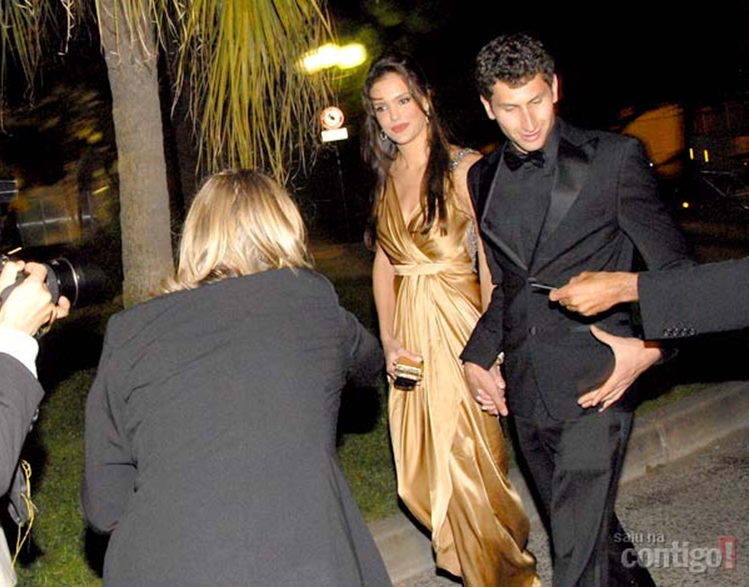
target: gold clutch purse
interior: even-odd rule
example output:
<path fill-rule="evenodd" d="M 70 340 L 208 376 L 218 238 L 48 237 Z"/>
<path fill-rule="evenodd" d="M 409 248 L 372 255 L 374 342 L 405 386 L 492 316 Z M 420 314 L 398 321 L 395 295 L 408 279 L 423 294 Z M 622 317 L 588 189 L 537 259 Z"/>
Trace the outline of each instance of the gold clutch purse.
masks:
<path fill-rule="evenodd" d="M 416 362 L 405 357 L 400 357 L 397 361 L 395 367 L 395 375 L 394 386 L 399 389 L 406 390 L 412 390 L 423 377 L 423 361 Z"/>

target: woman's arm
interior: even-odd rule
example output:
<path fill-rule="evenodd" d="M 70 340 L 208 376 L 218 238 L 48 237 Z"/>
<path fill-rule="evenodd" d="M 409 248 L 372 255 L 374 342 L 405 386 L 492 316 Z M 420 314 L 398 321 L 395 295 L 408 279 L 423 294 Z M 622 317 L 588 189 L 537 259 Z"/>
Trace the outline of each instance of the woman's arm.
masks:
<path fill-rule="evenodd" d="M 373 290 L 375 305 L 379 321 L 380 338 L 385 356 L 387 373 L 394 378 L 394 365 L 398 357 L 406 356 L 414 360 L 420 360 L 420 356 L 402 347 L 401 342 L 394 337 L 395 296 L 395 274 L 394 269 L 389 259 L 381 247 L 377 245 L 373 267 Z"/>
<path fill-rule="evenodd" d="M 481 312 L 485 312 L 491 300 L 491 295 L 494 287 L 486 258 L 484 249 L 474 208 L 469 195 L 467 179 L 468 170 L 482 157 L 478 152 L 470 152 L 463 157 L 453 172 L 453 182 L 459 208 L 469 214 L 473 220 L 477 240 L 478 258 L 478 269 L 481 292 Z"/>

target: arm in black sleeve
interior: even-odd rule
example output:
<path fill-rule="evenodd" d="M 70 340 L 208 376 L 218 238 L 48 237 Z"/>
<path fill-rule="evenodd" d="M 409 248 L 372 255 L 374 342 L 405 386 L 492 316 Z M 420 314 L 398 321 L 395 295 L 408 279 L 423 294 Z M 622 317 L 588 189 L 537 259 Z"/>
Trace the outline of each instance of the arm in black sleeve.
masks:
<path fill-rule="evenodd" d="M 749 327 L 749 256 L 741 259 L 701 265 L 683 269 L 641 273 L 638 277 L 638 288 L 642 320 L 645 336 L 652 339 L 689 337 L 697 334 L 718 332 Z"/>
<path fill-rule="evenodd" d="M 639 140 L 628 138 L 620 170 L 618 201 L 618 216 L 621 227 L 632 241 L 645 261 L 649 269 L 664 269 L 694 265 L 690 248 L 675 219 L 659 195 L 658 180 L 649 161 L 644 147 Z"/>
<path fill-rule="evenodd" d="M 23 364 L 7 354 L 0 353 L 0 495 L 4 495 L 8 491 L 19 457 L 24 441 L 29 430 L 36 410 L 44 395 L 42 388 L 36 379 Z"/>
<path fill-rule="evenodd" d="M 494 287 L 488 307 L 477 323 L 460 357 L 463 362 L 471 362 L 488 369 L 495 363 L 503 345 L 503 329 L 504 295 L 501 282 L 502 276 L 501 270 L 494 261 L 490 254 L 487 254 L 487 259 L 490 266 Z"/>
<path fill-rule="evenodd" d="M 503 345 L 503 321 L 504 309 L 503 272 L 496 260 L 491 247 L 484 243 L 484 250 L 486 259 L 494 286 L 489 305 L 475 327 L 460 357 L 463 362 L 471 362 L 488 369 L 493 365 L 502 349 Z M 481 179 L 481 160 L 470 168 L 468 175 L 468 183 L 469 191 L 476 218 L 480 218 L 481 214 L 476 200 Z"/>
<path fill-rule="evenodd" d="M 357 387 L 370 387 L 376 385 L 384 366 L 384 356 L 378 340 L 362 326 L 360 322 L 348 311 L 341 309 L 342 329 L 345 347 L 350 361 L 347 379 Z"/>
<path fill-rule="evenodd" d="M 125 402 L 118 384 L 125 374 L 118 371 L 116 357 L 111 347 L 110 340 L 114 316 L 110 321 L 102 355 L 95 381 L 87 399 L 85 425 L 85 452 L 84 475 L 81 490 L 81 504 L 84 516 L 94 530 L 103 533 L 110 533 L 116 526 L 134 490 L 136 473 L 129 442 L 124 430 L 124 416 Z"/>

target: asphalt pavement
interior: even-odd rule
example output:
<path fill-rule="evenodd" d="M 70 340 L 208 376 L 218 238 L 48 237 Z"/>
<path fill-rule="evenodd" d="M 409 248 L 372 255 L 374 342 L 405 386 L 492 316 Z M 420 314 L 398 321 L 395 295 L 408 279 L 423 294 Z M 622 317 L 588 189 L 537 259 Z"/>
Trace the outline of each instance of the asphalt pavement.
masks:
<path fill-rule="evenodd" d="M 701 586 L 749 586 L 749 478 L 749 381 L 718 384 L 696 395 L 662 407 L 636 419 L 620 485 L 617 512 L 632 541 L 657 584 L 664 587 Z M 428 537 L 401 514 L 370 524 L 396 587 L 454 587 L 462 583 L 436 574 Z M 551 566 L 547 536 L 517 469 L 511 469 L 511 476 L 523 498 L 531 520 L 530 550 L 537 556 L 539 573 L 545 586 L 551 583 Z"/>
<path fill-rule="evenodd" d="M 693 454 L 653 470 L 643 476 L 622 485 L 617 504 L 617 510 L 643 562 L 648 568 L 656 584 L 662 587 L 728 587 L 749 585 L 749 450 L 749 428 L 745 428 L 709 445 Z M 530 547 L 538 559 L 540 574 L 544 585 L 550 584 L 550 564 L 547 539 L 538 521 L 532 524 Z M 398 583 L 397 587 L 454 587 L 461 584 L 428 572 Z"/>

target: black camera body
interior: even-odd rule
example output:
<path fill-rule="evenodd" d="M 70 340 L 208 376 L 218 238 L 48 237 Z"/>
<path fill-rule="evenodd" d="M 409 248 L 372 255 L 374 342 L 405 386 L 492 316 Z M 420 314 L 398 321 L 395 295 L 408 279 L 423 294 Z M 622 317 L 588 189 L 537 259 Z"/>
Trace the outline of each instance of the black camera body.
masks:
<path fill-rule="evenodd" d="M 56 304 L 60 296 L 66 297 L 70 302 L 72 307 L 81 306 L 101 301 L 109 297 L 106 293 L 106 277 L 99 267 L 93 264 L 82 262 L 72 254 L 68 256 L 59 256 L 46 260 L 36 261 L 47 267 L 46 284 L 52 297 L 52 302 Z M 15 283 L 0 293 L 0 300 L 5 301 L 13 289 L 25 279 L 26 273 L 20 272 Z M 3 253 L 0 257 L 0 271 L 11 258 Z"/>

